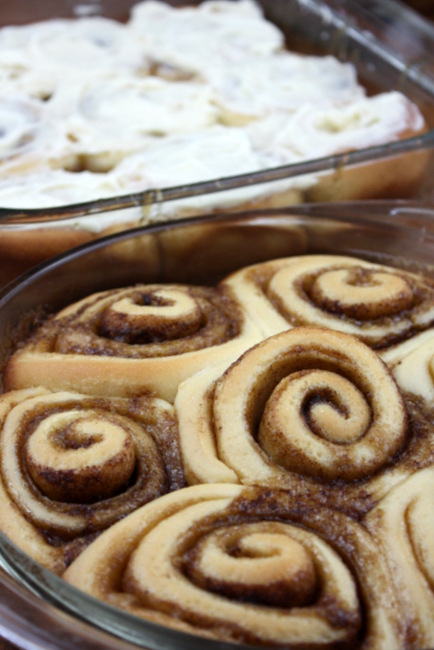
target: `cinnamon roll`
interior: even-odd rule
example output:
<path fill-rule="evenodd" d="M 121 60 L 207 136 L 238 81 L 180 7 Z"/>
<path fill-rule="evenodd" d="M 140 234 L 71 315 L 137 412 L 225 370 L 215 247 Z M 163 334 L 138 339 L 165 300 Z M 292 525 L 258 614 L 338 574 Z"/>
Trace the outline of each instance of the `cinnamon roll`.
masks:
<path fill-rule="evenodd" d="M 210 486 L 195 486 L 178 491 L 136 511 L 104 533 L 80 555 L 63 576 L 68 582 L 102 600 L 149 620 L 192 633 L 222 640 L 288 648 L 369 648 L 398 650 L 404 646 L 397 600 L 386 568 L 376 546 L 364 527 L 339 513 L 322 507 L 296 493 L 217 484 Z"/>
<path fill-rule="evenodd" d="M 432 326 L 434 322 L 434 286 L 428 279 L 394 268 L 351 257 L 327 255 L 308 255 L 272 261 L 242 269 L 225 280 L 223 284 L 232 288 L 240 301 L 268 336 L 292 327 L 316 325 L 355 335 L 373 348 L 384 350 L 416 335 Z"/>
<path fill-rule="evenodd" d="M 428 648 L 434 646 L 434 513 L 433 505 L 434 485 L 434 470 L 431 466 L 418 472 L 398 486 L 373 509 L 365 519 L 365 523 L 383 551 L 398 589 L 403 609 L 406 613 L 407 627 L 407 648 Z"/>
<path fill-rule="evenodd" d="M 428 421 L 424 421 L 404 399 L 389 370 L 377 353 L 351 335 L 324 329 L 303 327 L 283 332 L 261 342 L 247 351 L 222 374 L 217 367 L 207 369 L 186 381 L 180 386 L 175 403 L 180 428 L 181 446 L 189 483 L 212 482 L 236 482 L 291 489 L 295 487 L 316 491 L 326 503 L 357 517 L 366 512 L 395 484 L 418 468 L 434 463 L 434 445 Z"/>
<path fill-rule="evenodd" d="M 424 402 L 426 406 L 434 411 L 434 332 L 431 332 L 431 336 L 415 349 L 410 352 L 406 355 L 394 366 L 393 371 L 394 376 L 398 384 L 402 390 L 421 398 Z"/>
<path fill-rule="evenodd" d="M 44 108 L 42 103 L 30 97 L 22 96 L 11 96 L 5 93 L 0 95 L 0 177 L 18 174 L 36 170 L 43 165 L 41 161 L 41 156 L 36 155 L 34 149 L 40 146 L 44 128 L 43 124 Z"/>
<path fill-rule="evenodd" d="M 140 285 L 94 294 L 66 308 L 41 327 L 25 346 L 14 354 L 5 369 L 5 386 L 7 390 L 43 385 L 49 388 L 77 390 L 84 393 L 122 396 L 127 397 L 152 391 L 170 402 L 175 396 L 178 385 L 184 379 L 212 362 L 226 360 L 228 365 L 246 349 L 262 338 L 259 330 L 245 315 L 231 295 L 230 290 L 182 285 Z"/>
<path fill-rule="evenodd" d="M 47 568 L 60 573 L 84 547 L 102 531 L 140 506 L 170 491 L 183 487 L 185 483 L 180 456 L 176 421 L 172 406 L 162 400 L 148 397 L 138 397 L 133 400 L 91 397 L 71 392 L 52 392 L 44 388 L 35 388 L 3 394 L 0 398 L 0 446 L 1 450 L 0 499 L 0 528 L 14 543 Z"/>

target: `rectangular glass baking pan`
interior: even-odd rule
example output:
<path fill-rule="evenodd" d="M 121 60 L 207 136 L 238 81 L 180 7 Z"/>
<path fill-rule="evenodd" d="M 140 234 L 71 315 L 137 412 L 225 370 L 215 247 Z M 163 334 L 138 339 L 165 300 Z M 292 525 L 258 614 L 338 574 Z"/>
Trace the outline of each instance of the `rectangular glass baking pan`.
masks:
<path fill-rule="evenodd" d="M 280 207 L 279 196 L 288 179 L 299 181 L 305 188 L 294 202 L 314 202 L 332 199 L 347 200 L 342 182 L 344 172 L 358 175 L 368 165 L 376 161 L 379 166 L 371 179 L 373 195 L 355 198 L 389 198 L 375 195 L 374 178 L 386 174 L 391 161 L 423 160 L 424 173 L 417 189 L 411 188 L 412 195 L 424 201 L 434 197 L 434 169 L 432 151 L 434 144 L 434 68 L 431 55 L 434 44 L 434 26 L 400 3 L 380 0 L 364 3 L 353 1 L 342 3 L 337 0 L 261 0 L 265 16 L 284 31 L 290 49 L 309 54 L 332 54 L 340 60 L 354 63 L 361 82 L 371 94 L 394 89 L 400 91 L 417 104 L 425 117 L 428 130 L 420 135 L 384 144 L 289 165 L 212 179 L 193 184 L 168 186 L 71 205 L 32 208 L 0 206 L 0 286 L 27 268 L 52 255 L 111 231 L 167 220 L 170 213 L 177 218 L 225 209 L 226 203 L 229 210 L 263 206 L 254 202 L 265 193 L 275 197 L 275 203 L 264 207 Z M 17 25 L 50 18 L 101 15 L 125 21 L 133 2 L 109 0 L 77 3 L 71 0 L 15 3 L 10 0 L 4 0 L 0 13 L 0 25 Z M 322 175 L 330 179 L 330 195 L 315 195 L 315 188 L 304 182 L 314 175 Z M 388 190 L 393 198 L 407 198 L 409 190 L 401 182 L 397 188 L 392 179 Z M 246 206 L 246 196 L 253 192 L 255 200 Z M 34 244 L 35 236 L 44 241 L 44 245 Z M 182 6 L 188 3 L 175 1 L 170 4 Z M 285 194 L 284 206 L 292 202 Z"/>

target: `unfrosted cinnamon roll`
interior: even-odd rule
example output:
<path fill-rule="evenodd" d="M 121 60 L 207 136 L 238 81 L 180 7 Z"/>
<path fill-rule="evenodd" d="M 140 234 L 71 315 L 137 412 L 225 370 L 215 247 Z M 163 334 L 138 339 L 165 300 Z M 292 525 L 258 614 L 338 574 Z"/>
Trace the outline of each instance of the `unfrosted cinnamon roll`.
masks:
<path fill-rule="evenodd" d="M 398 650 L 403 647 L 400 616 L 390 578 L 375 545 L 363 527 L 340 513 L 322 507 L 296 493 L 220 485 L 188 487 L 136 511 L 104 533 L 78 557 L 63 575 L 67 581 L 102 600 L 149 620 L 192 633 L 224 640 L 287 648 L 369 648 Z"/>
<path fill-rule="evenodd" d="M 44 388 L 36 388 L 3 394 L 0 398 L 0 447 L 1 451 L 0 500 L 0 528 L 14 543 L 47 568 L 59 573 L 99 533 L 138 507 L 185 484 L 179 452 L 176 422 L 172 406 L 160 399 L 140 397 L 133 400 L 90 397 L 70 392 L 52 392 Z"/>
<path fill-rule="evenodd" d="M 223 284 L 232 288 L 240 301 L 268 336 L 292 327 L 314 325 L 334 329 L 355 335 L 370 346 L 382 350 L 409 338 L 433 325 L 434 319 L 434 286 L 426 279 L 399 269 L 373 263 L 352 257 L 325 255 L 312 255 L 276 260 L 242 269 L 225 280 Z"/>
<path fill-rule="evenodd" d="M 398 384 L 402 390 L 417 396 L 423 400 L 427 408 L 434 412 L 434 330 L 430 337 L 419 346 L 406 355 L 394 366 L 393 371 L 394 376 Z"/>
<path fill-rule="evenodd" d="M 397 487 L 374 508 L 365 519 L 365 523 L 383 551 L 398 589 L 407 621 L 407 648 L 426 648 L 434 646 L 434 510 L 433 506 L 434 496 L 434 468 L 430 467 L 416 473 Z"/>
<path fill-rule="evenodd" d="M 434 463 L 434 445 L 428 423 L 418 418 L 404 400 L 390 372 L 377 353 L 351 335 L 324 329 L 304 327 L 292 329 L 269 338 L 251 348 L 224 372 L 216 367 L 207 369 L 187 380 L 180 386 L 175 403 L 180 428 L 181 446 L 189 483 L 212 482 L 237 482 L 292 489 L 297 486 L 317 492 L 327 503 L 356 516 L 369 510 L 394 484 L 420 467 Z"/>
<path fill-rule="evenodd" d="M 172 400 L 181 381 L 210 363 L 226 360 L 228 365 L 248 347 L 262 338 L 259 330 L 246 316 L 231 295 L 230 290 L 182 285 L 138 285 L 134 287 L 112 290 L 92 295 L 66 308 L 46 323 L 25 346 L 11 358 L 5 371 L 5 385 L 7 390 L 42 385 L 49 388 L 78 390 L 84 393 L 109 395 L 132 396 L 151 391 L 168 400 Z"/>

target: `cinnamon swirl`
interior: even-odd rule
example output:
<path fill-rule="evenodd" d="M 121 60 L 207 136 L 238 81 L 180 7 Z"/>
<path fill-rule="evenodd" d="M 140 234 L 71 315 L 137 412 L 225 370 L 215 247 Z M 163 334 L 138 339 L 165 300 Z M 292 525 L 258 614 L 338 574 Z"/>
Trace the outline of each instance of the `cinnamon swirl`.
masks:
<path fill-rule="evenodd" d="M 309 255 L 274 260 L 241 269 L 214 285 L 142 284 L 93 293 L 49 318 L 11 354 L 4 373 L 5 392 L 0 397 L 0 530 L 31 557 L 78 588 L 115 607 L 152 622 L 210 640 L 290 649 L 415 650 L 434 644 L 433 564 L 431 498 L 434 481 L 434 327 L 434 286 L 426 277 L 350 257 Z M 171 251 L 188 260 L 188 241 L 156 233 L 142 275 L 152 279 L 173 273 L 165 259 Z M 216 241 L 208 250 L 218 261 L 225 241 L 235 247 L 242 238 L 243 228 L 219 230 L 217 223 L 193 235 Z M 278 238 L 264 238 L 264 247 L 303 246 L 305 232 L 282 229 Z M 128 259 L 130 249 L 121 241 L 112 259 Z M 89 278 L 77 279 L 76 296 L 81 296 Z M 131 246 L 148 247 L 147 235 L 133 240 Z M 97 287 L 101 268 L 91 280 Z M 233 262 L 222 259 L 220 270 Z M 186 279 L 194 272 L 185 264 Z M 131 273 L 127 263 L 121 273 Z"/>
<path fill-rule="evenodd" d="M 297 487 L 320 494 L 326 503 L 357 517 L 366 512 L 395 484 L 415 471 L 434 462 L 434 447 L 429 420 L 423 418 L 411 402 L 404 399 L 390 372 L 377 353 L 351 335 L 325 329 L 300 327 L 275 335 L 252 347 L 224 372 L 216 367 L 205 370 L 181 384 L 175 403 L 179 422 L 182 452 L 189 482 L 236 482 L 291 489 Z"/>
<path fill-rule="evenodd" d="M 160 399 L 141 397 L 134 400 L 99 398 L 68 392 L 50 392 L 45 387 L 11 392 L 0 396 L 0 446 L 1 450 L 0 481 L 0 528 L 11 540 L 44 566 L 60 573 L 82 549 L 103 530 L 140 506 L 168 492 L 182 487 L 185 483 L 180 457 L 176 421 L 172 406 Z"/>
<path fill-rule="evenodd" d="M 295 649 L 300 647 L 399 650 L 404 647 L 401 617 L 391 580 L 377 547 L 364 527 L 340 513 L 323 507 L 297 493 L 216 484 L 211 486 L 193 486 L 166 496 L 136 511 L 104 533 L 80 555 L 63 575 L 67 581 L 97 598 L 149 620 L 195 634 L 224 640 Z"/>
<path fill-rule="evenodd" d="M 233 299 L 230 290 L 184 285 L 168 285 L 141 285 L 94 294 L 66 308 L 43 325 L 23 348 L 10 359 L 5 371 L 5 384 L 6 390 L 42 385 L 56 389 L 72 389 L 85 393 L 128 397 L 150 391 L 170 401 L 174 399 L 179 382 L 209 364 L 226 358 L 227 366 L 246 349 L 262 338 L 259 331 Z"/>
<path fill-rule="evenodd" d="M 426 330 L 434 324 L 434 286 L 428 279 L 394 268 L 351 257 L 328 255 L 306 255 L 267 262 L 242 269 L 223 281 L 223 285 L 231 287 L 241 303 L 268 336 L 292 327 L 314 325 L 334 329 L 354 335 L 372 347 L 382 351 L 393 346 L 396 354 L 396 345 Z"/>

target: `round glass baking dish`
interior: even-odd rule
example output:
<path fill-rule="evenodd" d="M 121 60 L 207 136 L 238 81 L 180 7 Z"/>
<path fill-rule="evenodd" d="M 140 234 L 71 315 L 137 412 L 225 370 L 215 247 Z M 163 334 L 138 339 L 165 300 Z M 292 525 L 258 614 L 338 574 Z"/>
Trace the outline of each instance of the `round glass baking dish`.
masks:
<path fill-rule="evenodd" d="M 434 210 L 433 206 L 404 202 L 373 202 L 375 203 L 304 206 L 298 209 L 274 210 L 202 217 L 163 225 L 140 228 L 101 239 L 54 258 L 11 283 L 0 293 L 0 336 L 3 362 L 41 317 L 93 292 L 140 282 L 187 282 L 212 285 L 232 271 L 246 265 L 284 256 L 319 253 L 350 255 L 434 276 Z M 109 606 L 77 590 L 33 561 L 0 534 L 0 635 L 22 648 L 118 648 L 144 647 L 153 650 L 195 650 L 203 647 L 204 639 L 156 625 Z M 224 649 L 246 647 L 207 639 L 207 647 Z"/>

